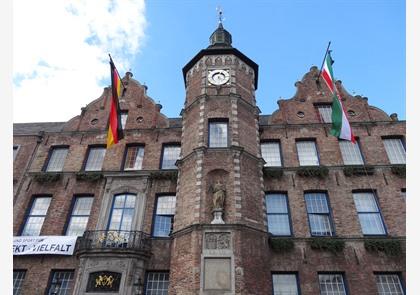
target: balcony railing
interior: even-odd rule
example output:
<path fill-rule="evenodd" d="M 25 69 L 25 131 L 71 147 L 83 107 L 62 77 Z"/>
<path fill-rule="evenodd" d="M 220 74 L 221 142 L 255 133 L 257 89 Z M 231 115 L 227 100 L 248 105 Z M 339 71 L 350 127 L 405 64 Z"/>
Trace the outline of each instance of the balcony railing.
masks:
<path fill-rule="evenodd" d="M 149 252 L 151 248 L 151 244 L 150 235 L 140 231 L 125 231 L 103 230 L 97 230 L 95 231 L 85 231 L 84 235 L 80 238 L 78 242 L 77 251 L 94 250 L 106 249 L 113 250 L 129 250 Z"/>

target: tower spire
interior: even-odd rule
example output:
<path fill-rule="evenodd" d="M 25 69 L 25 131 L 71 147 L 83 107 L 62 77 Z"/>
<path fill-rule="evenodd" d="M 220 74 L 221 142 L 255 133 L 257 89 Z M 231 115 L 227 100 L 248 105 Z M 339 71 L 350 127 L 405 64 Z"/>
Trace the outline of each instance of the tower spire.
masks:
<path fill-rule="evenodd" d="M 223 11 L 219 5 L 216 10 L 217 10 L 218 16 L 218 26 L 216 30 L 214 31 L 210 37 L 210 44 L 209 48 L 218 47 L 231 47 L 232 41 L 232 37 L 230 33 L 226 30 L 224 29 L 223 24 L 224 19 L 223 15 Z"/>

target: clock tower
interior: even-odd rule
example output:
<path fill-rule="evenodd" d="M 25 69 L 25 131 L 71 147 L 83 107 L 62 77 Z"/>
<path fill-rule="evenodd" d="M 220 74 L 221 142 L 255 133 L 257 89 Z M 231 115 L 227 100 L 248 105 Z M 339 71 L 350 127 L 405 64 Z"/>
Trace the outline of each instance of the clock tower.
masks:
<path fill-rule="evenodd" d="M 223 26 L 220 20 L 218 27 L 210 37 L 210 45 L 198 53 L 183 69 L 186 97 L 182 113 L 182 130 L 181 155 L 177 163 L 179 171 L 178 175 L 176 212 L 174 221 L 170 281 L 177 283 L 170 286 L 169 294 L 254 294 L 270 285 L 270 273 L 261 275 L 262 279 L 257 282 L 251 278 L 257 273 L 267 273 L 264 251 L 268 251 L 262 169 L 263 163 L 260 152 L 258 120 L 259 110 L 256 104 L 255 95 L 258 79 L 258 65 L 238 50 L 232 46 L 232 36 Z M 248 247 L 252 240 L 253 248 Z"/>

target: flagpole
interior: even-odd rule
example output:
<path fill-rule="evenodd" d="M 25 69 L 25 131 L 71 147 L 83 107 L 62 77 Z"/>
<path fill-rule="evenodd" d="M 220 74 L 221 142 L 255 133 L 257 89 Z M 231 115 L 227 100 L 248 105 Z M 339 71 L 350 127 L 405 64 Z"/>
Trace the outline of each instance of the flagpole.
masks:
<path fill-rule="evenodd" d="M 321 65 L 318 76 L 316 80 L 316 83 L 319 84 L 319 79 L 323 65 L 325 61 L 327 55 L 329 51 L 329 46 L 330 48 L 331 41 L 329 41 L 324 57 L 322 62 Z"/>

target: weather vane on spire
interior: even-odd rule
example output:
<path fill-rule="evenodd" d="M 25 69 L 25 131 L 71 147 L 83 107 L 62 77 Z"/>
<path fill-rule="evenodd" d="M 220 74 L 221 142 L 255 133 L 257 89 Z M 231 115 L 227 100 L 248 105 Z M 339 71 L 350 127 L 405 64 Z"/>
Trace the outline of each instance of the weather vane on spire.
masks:
<path fill-rule="evenodd" d="M 218 23 L 221 24 L 222 24 L 222 22 L 226 19 L 223 16 L 223 11 L 221 7 L 219 5 L 216 9 L 218 13 Z"/>

